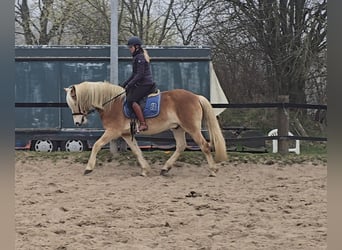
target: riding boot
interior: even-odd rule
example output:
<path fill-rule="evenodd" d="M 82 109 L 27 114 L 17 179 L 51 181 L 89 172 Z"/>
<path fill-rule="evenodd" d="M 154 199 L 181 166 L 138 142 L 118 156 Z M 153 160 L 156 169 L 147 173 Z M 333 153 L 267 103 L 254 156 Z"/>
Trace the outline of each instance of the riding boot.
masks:
<path fill-rule="evenodd" d="M 133 110 L 137 117 L 139 121 L 140 125 L 138 129 L 138 133 L 140 131 L 144 131 L 148 129 L 148 127 L 145 121 L 145 119 L 143 115 L 143 113 L 139 104 L 135 102 L 133 102 L 132 107 Z"/>

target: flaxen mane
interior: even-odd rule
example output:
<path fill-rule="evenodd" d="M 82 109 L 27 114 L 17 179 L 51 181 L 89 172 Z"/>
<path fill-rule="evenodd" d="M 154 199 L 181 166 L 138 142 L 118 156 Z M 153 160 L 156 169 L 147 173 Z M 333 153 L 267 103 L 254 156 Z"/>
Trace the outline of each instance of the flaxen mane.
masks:
<path fill-rule="evenodd" d="M 84 82 L 75 86 L 76 88 L 77 103 L 81 110 L 89 110 L 92 108 L 97 108 L 102 110 L 111 106 L 112 105 L 103 105 L 111 99 L 124 91 L 123 87 L 106 82 Z"/>

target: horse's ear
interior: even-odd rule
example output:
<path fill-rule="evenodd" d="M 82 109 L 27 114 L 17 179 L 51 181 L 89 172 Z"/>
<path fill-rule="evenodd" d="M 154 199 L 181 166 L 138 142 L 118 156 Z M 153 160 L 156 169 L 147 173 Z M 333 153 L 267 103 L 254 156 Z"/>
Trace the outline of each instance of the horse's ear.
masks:
<path fill-rule="evenodd" d="M 71 91 L 70 90 L 70 95 L 72 98 L 72 99 L 76 100 L 76 89 L 74 85 L 70 87 Z"/>
<path fill-rule="evenodd" d="M 70 95 L 72 98 L 72 99 L 76 100 L 76 89 L 74 85 L 67 88 L 64 88 L 64 90 L 68 93 L 70 90 Z"/>

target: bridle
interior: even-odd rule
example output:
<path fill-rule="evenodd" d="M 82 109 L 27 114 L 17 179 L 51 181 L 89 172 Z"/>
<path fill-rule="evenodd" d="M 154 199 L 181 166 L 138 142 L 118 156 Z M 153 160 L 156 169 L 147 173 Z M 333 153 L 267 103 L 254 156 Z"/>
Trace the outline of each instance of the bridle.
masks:
<path fill-rule="evenodd" d="M 89 114 L 95 111 L 96 110 L 89 110 L 89 111 L 85 113 L 86 112 L 81 112 L 80 105 L 78 105 L 79 112 L 72 113 L 72 116 L 79 115 L 87 116 Z"/>
<path fill-rule="evenodd" d="M 86 116 L 88 113 L 86 115 L 83 111 L 82 113 L 81 110 L 79 103 L 78 105 L 78 109 L 79 111 L 71 114 L 73 115 L 71 116 L 80 115 Z M 76 100 L 76 93 L 75 95 L 71 95 L 71 98 L 73 98 L 73 100 Z"/>
<path fill-rule="evenodd" d="M 81 115 L 82 116 L 80 124 L 82 124 L 85 120 L 85 119 L 87 116 L 89 114 L 95 111 L 96 110 L 90 110 L 87 112 L 82 112 L 81 109 L 80 105 L 78 103 L 78 112 L 76 112 L 72 113 L 72 117 L 73 116 Z M 74 100 L 76 100 L 76 94 L 72 95 L 71 94 L 71 98 Z"/>
<path fill-rule="evenodd" d="M 79 103 L 78 105 L 78 112 L 72 113 L 72 116 L 81 115 L 82 115 L 81 121 L 80 124 L 82 124 L 85 120 L 85 116 L 86 118 L 88 114 L 94 111 L 95 110 L 88 111 L 87 113 L 81 112 L 81 109 Z M 72 98 L 76 97 L 76 95 L 71 97 L 74 97 Z"/>

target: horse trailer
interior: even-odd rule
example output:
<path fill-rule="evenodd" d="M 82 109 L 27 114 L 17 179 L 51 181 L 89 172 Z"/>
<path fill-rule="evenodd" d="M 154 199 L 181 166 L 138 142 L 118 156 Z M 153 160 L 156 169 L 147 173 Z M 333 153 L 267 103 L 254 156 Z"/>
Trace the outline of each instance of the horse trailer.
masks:
<path fill-rule="evenodd" d="M 66 105 L 64 88 L 85 81 L 110 81 L 110 46 L 15 46 L 15 68 L 16 72 L 15 87 L 15 148 L 42 151 L 64 150 L 69 151 L 82 151 L 90 148 L 95 141 L 104 132 L 99 118 L 96 112 L 88 116 L 88 124 L 79 129 L 74 126 L 70 110 Z M 228 103 L 213 69 L 209 47 L 195 46 L 145 46 L 151 58 L 151 67 L 154 80 L 161 91 L 179 88 L 183 88 L 204 96 L 214 103 Z M 132 70 L 131 62 L 132 58 L 126 46 L 118 46 L 118 78 L 120 83 L 129 77 Z M 165 148 L 173 146 L 164 142 L 170 136 L 167 131 L 156 137 L 139 137 L 138 142 L 141 147 L 150 147 Z M 223 109 L 214 109 L 217 116 Z"/>

